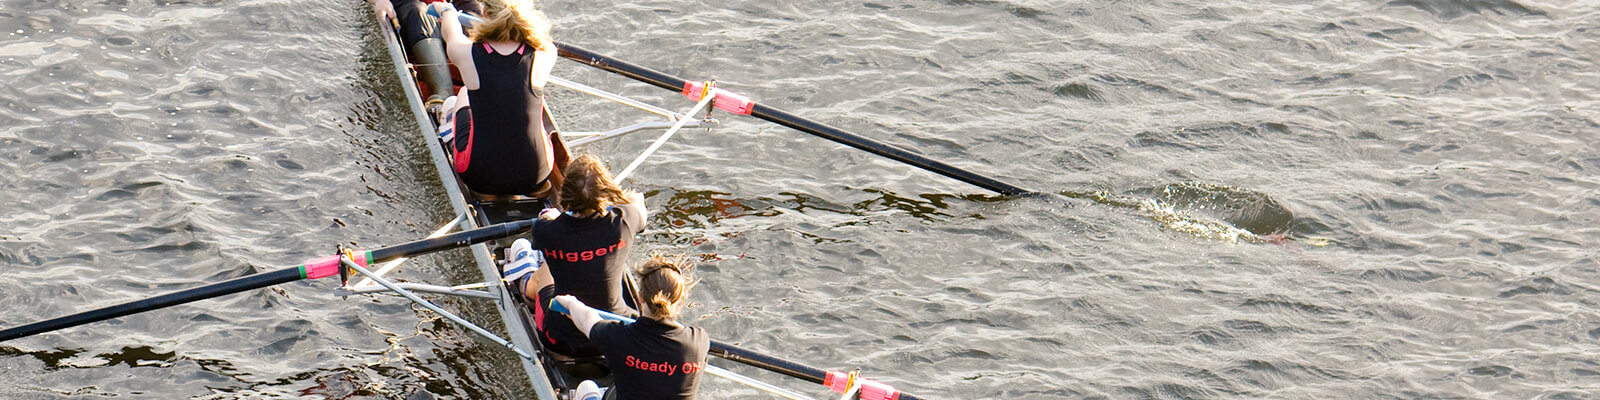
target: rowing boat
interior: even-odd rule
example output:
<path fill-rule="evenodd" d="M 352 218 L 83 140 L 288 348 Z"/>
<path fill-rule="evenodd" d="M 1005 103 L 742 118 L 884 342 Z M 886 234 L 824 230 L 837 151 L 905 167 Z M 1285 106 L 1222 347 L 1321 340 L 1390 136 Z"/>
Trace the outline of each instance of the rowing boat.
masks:
<path fill-rule="evenodd" d="M 480 201 L 471 196 L 453 172 L 451 161 L 437 132 L 439 116 L 425 103 L 417 70 L 410 61 L 390 21 L 382 20 L 383 35 L 413 118 L 415 131 L 426 144 L 446 195 L 457 218 L 454 222 L 459 229 L 472 229 L 502 223 L 534 218 L 542 208 L 544 202 L 534 199 Z M 511 344 L 517 348 L 534 350 L 518 360 L 529 379 L 535 395 L 539 400 L 557 400 L 557 394 L 577 386 L 573 377 L 555 366 L 555 360 L 537 344 L 529 308 L 521 294 L 508 284 L 490 285 L 477 285 L 494 300 Z M 470 246 L 474 263 L 486 282 L 502 282 L 502 251 L 508 246 L 507 239 Z M 556 124 L 546 111 L 545 130 L 556 131 Z"/>
<path fill-rule="evenodd" d="M 522 295 L 502 280 L 502 268 L 496 256 L 513 237 L 529 230 L 544 202 L 531 200 L 475 201 L 458 180 L 436 129 L 437 123 L 419 89 L 415 65 L 410 62 L 391 21 L 379 17 L 379 24 L 417 132 L 426 145 L 456 218 L 423 239 L 367 251 L 341 248 L 336 255 L 307 260 L 303 264 L 0 330 L 0 342 L 295 281 L 340 276 L 341 284 L 333 293 L 339 296 L 384 292 L 397 294 L 516 354 L 533 390 L 531 396 L 540 400 L 568 400 L 579 379 L 598 379 L 604 386 L 608 382 L 601 369 L 583 368 L 596 360 L 557 360 L 537 343 L 531 312 Z M 662 116 L 665 120 L 646 121 L 602 132 L 564 132 L 569 147 L 645 130 L 661 129 L 666 131 L 615 177 L 621 182 L 678 130 L 712 124 L 711 109 L 760 118 L 1004 194 L 1035 193 L 918 155 L 751 101 L 748 97 L 715 87 L 712 82 L 692 82 L 564 43 L 557 43 L 562 58 L 683 94 L 697 103 L 689 111 L 680 113 L 553 76 L 551 84 Z M 712 356 L 828 387 L 848 399 L 873 400 L 918 400 L 913 396 L 853 372 L 823 370 L 712 339 L 709 352 Z M 443 286 L 411 282 L 395 282 L 383 277 L 413 256 L 468 246 L 484 282 L 457 286 Z M 416 293 L 462 296 L 494 300 L 506 338 L 431 303 Z M 798 400 L 814 398 L 706 363 L 700 371 L 780 397 Z M 547 108 L 545 126 L 552 131 L 556 126 Z M 690 118 L 705 110 L 705 118 Z"/>
<path fill-rule="evenodd" d="M 560 57 L 667 89 L 682 88 L 682 94 L 698 102 L 687 112 L 679 113 L 554 76 L 549 79 L 552 84 L 658 115 L 666 120 L 642 122 L 604 132 L 563 133 L 571 147 L 644 130 L 665 129 L 664 133 L 614 177 L 622 181 L 678 130 L 716 123 L 710 116 L 712 108 L 763 119 L 1005 194 L 1027 194 L 1032 192 L 894 147 L 751 101 L 748 97 L 714 87 L 714 82 L 691 82 L 564 43 L 558 43 Z M 483 289 L 489 293 L 465 291 L 496 300 L 499 314 L 511 339 L 501 339 L 446 313 L 452 319 L 517 351 L 539 400 L 568 399 L 581 379 L 597 379 L 603 387 L 609 385 L 609 377 L 589 366 L 604 360 L 557 360 L 537 342 L 530 306 L 519 292 L 501 280 L 502 269 L 494 256 L 508 245 L 509 238 L 471 246 L 475 262 L 487 283 L 453 288 L 419 285 L 412 289 L 453 295 L 468 287 Z M 485 202 L 472 200 L 456 177 L 436 130 L 437 120 L 423 100 L 414 66 L 410 64 L 390 21 L 380 19 L 386 43 L 415 121 L 417 132 L 427 144 L 441 182 L 458 217 L 435 234 L 439 235 L 456 223 L 463 229 L 509 224 L 535 217 L 544 204 L 538 201 Z M 879 400 L 919 400 L 888 385 L 848 372 L 823 370 L 712 339 L 710 355 L 825 386 L 848 399 Z M 813 397 L 744 376 L 707 363 L 701 371 L 781 397 L 799 400 Z M 403 294 L 439 313 L 443 312 L 390 283 L 383 289 L 358 285 L 352 291 L 348 285 L 340 290 L 345 293 L 370 292 L 387 289 Z M 546 104 L 544 125 L 548 133 L 557 129 Z M 706 110 L 703 120 L 690 117 Z"/>
<path fill-rule="evenodd" d="M 532 307 L 513 285 L 502 281 L 504 258 L 499 257 L 509 246 L 510 238 L 470 246 L 474 262 L 486 281 L 496 283 L 449 288 L 427 285 L 411 285 L 411 290 L 458 295 L 475 295 L 495 300 L 509 339 L 496 339 L 516 349 L 532 349 L 520 352 L 522 365 L 539 400 L 563 398 L 584 379 L 595 380 L 602 386 L 609 386 L 611 380 L 600 359 L 559 359 L 540 345 L 534 330 Z M 426 144 L 443 188 L 457 218 L 440 230 L 455 228 L 464 230 L 533 219 L 546 203 L 538 199 L 478 200 L 457 178 L 436 128 L 441 116 L 430 108 L 421 89 L 424 85 L 390 21 L 381 20 L 383 35 L 412 115 L 415 130 Z M 627 104 L 666 117 L 667 121 L 641 123 L 605 132 L 574 134 L 582 138 L 572 143 L 577 145 L 642 130 L 666 128 L 672 131 L 689 126 L 701 126 L 705 121 L 694 120 L 683 115 L 624 98 L 557 77 L 552 77 L 552 82 L 585 93 Z M 351 294 L 387 290 L 364 281 L 353 286 L 347 285 L 340 293 Z M 544 126 L 548 135 L 559 129 L 546 105 Z M 626 170 L 618 179 L 626 176 Z"/>

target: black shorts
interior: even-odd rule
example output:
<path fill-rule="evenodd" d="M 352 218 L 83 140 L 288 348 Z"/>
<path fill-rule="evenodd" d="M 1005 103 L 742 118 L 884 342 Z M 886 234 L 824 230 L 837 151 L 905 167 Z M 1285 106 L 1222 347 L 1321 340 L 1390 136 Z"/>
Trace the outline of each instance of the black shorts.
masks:
<path fill-rule="evenodd" d="M 546 349 L 564 355 L 577 358 L 601 357 L 601 353 L 566 315 L 549 309 L 549 302 L 556 294 L 553 285 L 546 285 L 539 290 L 537 299 L 536 322 L 538 338 Z"/>
<path fill-rule="evenodd" d="M 391 0 L 400 24 L 400 38 L 408 50 L 415 43 L 424 39 L 442 37 L 436 30 L 438 22 L 429 18 L 423 18 L 429 6 L 429 2 L 418 0 Z M 459 12 L 482 16 L 482 5 L 476 0 L 456 0 L 451 3 Z"/>

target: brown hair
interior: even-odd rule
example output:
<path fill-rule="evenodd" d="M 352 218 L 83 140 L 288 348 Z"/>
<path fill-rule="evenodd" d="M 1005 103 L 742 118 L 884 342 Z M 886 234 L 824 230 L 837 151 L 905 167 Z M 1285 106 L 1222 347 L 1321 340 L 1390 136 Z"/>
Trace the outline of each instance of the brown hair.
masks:
<path fill-rule="evenodd" d="M 689 291 L 697 282 L 690 277 L 688 273 L 695 265 L 683 256 L 667 256 L 660 254 L 652 254 L 649 260 L 639 265 L 634 271 L 637 276 L 641 307 L 647 307 L 655 318 L 666 320 L 675 319 L 686 300 Z"/>
<path fill-rule="evenodd" d="M 486 20 L 472 27 L 470 34 L 471 40 L 478 43 L 495 42 L 519 42 L 543 51 L 552 51 L 553 41 L 549 35 L 550 24 L 542 12 L 534 8 L 531 0 L 484 0 L 483 5 Z"/>
<path fill-rule="evenodd" d="M 584 215 L 598 216 L 605 214 L 608 206 L 628 202 L 626 194 L 614 180 L 603 162 L 596 156 L 585 154 L 576 157 L 569 162 L 563 171 L 564 181 L 559 195 L 561 206 L 565 210 Z"/>

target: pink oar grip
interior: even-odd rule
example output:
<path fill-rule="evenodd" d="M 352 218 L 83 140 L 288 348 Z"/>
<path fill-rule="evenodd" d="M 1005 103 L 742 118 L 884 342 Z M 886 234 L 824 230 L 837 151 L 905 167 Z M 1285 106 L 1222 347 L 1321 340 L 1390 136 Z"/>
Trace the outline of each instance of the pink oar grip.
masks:
<path fill-rule="evenodd" d="M 859 377 L 855 379 L 862 385 L 857 397 L 861 400 L 897 400 L 900 394 L 898 390 L 886 384 Z M 850 373 L 835 371 L 828 371 L 822 383 L 836 393 L 844 393 L 848 391 L 852 382 Z"/>
<path fill-rule="evenodd" d="M 859 394 L 859 400 L 897 400 L 899 396 L 898 390 L 889 385 L 874 381 L 869 380 L 865 380 L 861 383 L 862 387 Z"/>
<path fill-rule="evenodd" d="M 850 379 L 848 374 L 840 371 L 827 371 L 823 384 L 828 387 L 833 391 L 837 393 L 843 393 L 848 390 L 849 381 Z"/>
<path fill-rule="evenodd" d="M 316 279 L 329 276 L 337 275 L 339 272 L 341 256 L 335 255 L 315 259 L 307 261 L 301 266 L 307 279 Z M 355 252 L 353 261 L 363 267 L 368 266 L 369 252 Z"/>
<path fill-rule="evenodd" d="M 751 115 L 755 102 L 746 96 L 725 90 L 717 89 L 713 87 L 709 95 L 714 96 L 713 105 L 718 108 L 733 113 L 743 115 Z M 696 82 L 690 81 L 685 83 L 682 94 L 693 100 L 699 101 L 706 88 L 705 82 Z"/>

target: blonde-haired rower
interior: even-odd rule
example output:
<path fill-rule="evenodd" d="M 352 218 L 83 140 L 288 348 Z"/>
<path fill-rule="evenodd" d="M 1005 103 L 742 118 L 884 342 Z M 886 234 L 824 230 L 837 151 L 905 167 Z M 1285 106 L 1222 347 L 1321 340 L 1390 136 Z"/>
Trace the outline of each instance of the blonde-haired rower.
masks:
<path fill-rule="evenodd" d="M 676 319 L 687 299 L 694 282 L 687 273 L 694 265 L 681 258 L 670 258 L 657 255 L 634 270 L 639 283 L 640 318 L 632 324 L 602 320 L 598 313 L 573 296 L 559 296 L 554 299 L 568 309 L 577 328 L 585 334 L 601 349 L 615 378 L 615 385 L 604 395 L 607 399 L 630 400 L 655 399 L 690 400 L 695 398 L 709 349 L 710 339 L 703 329 L 681 325 Z"/>
<path fill-rule="evenodd" d="M 449 60 L 459 70 L 463 86 L 447 113 L 447 119 L 453 118 L 452 154 L 455 171 L 472 192 L 484 195 L 523 195 L 546 198 L 557 190 L 561 179 L 556 162 L 557 143 L 545 131 L 544 87 L 557 59 L 557 49 L 549 33 L 550 26 L 543 13 L 533 7 L 531 0 L 483 0 L 484 21 L 471 27 L 470 37 L 463 31 L 455 9 L 447 2 L 433 3 L 441 12 L 440 27 Z"/>

